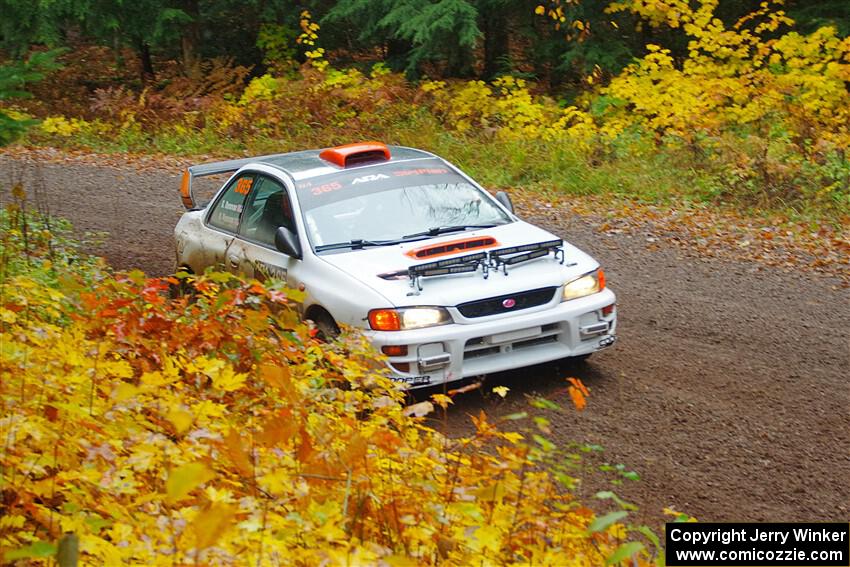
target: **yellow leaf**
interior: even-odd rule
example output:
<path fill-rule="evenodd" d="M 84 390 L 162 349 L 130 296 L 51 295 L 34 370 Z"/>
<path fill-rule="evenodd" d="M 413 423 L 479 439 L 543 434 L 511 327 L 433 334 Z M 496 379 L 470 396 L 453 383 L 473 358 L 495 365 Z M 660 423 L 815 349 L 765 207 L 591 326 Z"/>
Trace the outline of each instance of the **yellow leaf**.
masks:
<path fill-rule="evenodd" d="M 114 397 L 117 402 L 122 402 L 127 400 L 133 397 L 138 393 L 139 389 L 135 386 L 129 383 L 122 382 L 114 389 Z"/>
<path fill-rule="evenodd" d="M 284 446 L 299 430 L 299 425 L 293 418 L 291 410 L 285 409 L 267 418 L 262 428 L 256 435 L 256 439 L 261 443 L 267 446 Z"/>
<path fill-rule="evenodd" d="M 188 463 L 170 471 L 166 486 L 167 496 L 170 501 L 176 502 L 186 497 L 192 490 L 214 477 L 213 472 L 208 469 L 203 463 Z"/>
<path fill-rule="evenodd" d="M 497 483 L 478 489 L 474 493 L 479 501 L 497 501 L 501 502 L 505 493 L 504 483 L 498 482 Z"/>
<path fill-rule="evenodd" d="M 236 373 L 231 366 L 227 366 L 215 376 L 211 376 L 213 385 L 217 389 L 229 392 L 240 389 L 246 381 L 247 375 L 243 373 Z"/>
<path fill-rule="evenodd" d="M 246 477 L 252 477 L 254 469 L 252 459 L 245 450 L 246 443 L 236 429 L 231 429 L 224 439 L 224 451 L 241 474 Z"/>
<path fill-rule="evenodd" d="M 171 423 L 177 433 L 182 435 L 184 433 L 190 428 L 194 420 L 194 416 L 189 412 L 178 407 L 175 407 L 170 411 L 166 417 Z"/>
<path fill-rule="evenodd" d="M 472 547 L 477 550 L 488 549 L 494 552 L 498 552 L 501 547 L 501 530 L 497 527 L 487 525 L 489 526 L 482 526 L 475 531 L 474 537 L 476 541 L 471 542 Z"/>
<path fill-rule="evenodd" d="M 441 408 L 446 409 L 449 404 L 453 404 L 453 400 L 448 396 L 444 394 L 435 394 L 431 396 L 431 400 L 436 404 L 440 406 Z"/>
<path fill-rule="evenodd" d="M 232 526 L 236 511 L 233 507 L 227 504 L 219 502 L 215 502 L 211 506 L 199 513 L 193 522 L 191 528 L 195 535 L 196 539 L 196 547 L 199 549 L 204 549 L 216 543 L 227 530 Z"/>
<path fill-rule="evenodd" d="M 535 14 L 540 15 L 546 14 L 545 13 L 546 9 L 545 8 L 543 5 L 538 5 L 535 9 Z"/>
<path fill-rule="evenodd" d="M 513 444 L 515 444 L 523 440 L 524 438 L 522 434 L 514 432 L 506 432 L 502 433 L 502 437 L 506 440 Z"/>
<path fill-rule="evenodd" d="M 357 433 L 349 440 L 343 454 L 346 463 L 347 463 L 351 466 L 360 461 L 367 454 L 368 448 L 368 441 L 361 435 Z"/>
<path fill-rule="evenodd" d="M 286 363 L 264 363 L 260 365 L 260 377 L 271 385 L 278 389 L 285 399 L 293 398 L 297 393 L 292 384 L 290 371 Z"/>
<path fill-rule="evenodd" d="M 140 380 L 143 385 L 154 388 L 162 386 L 167 384 L 168 380 L 158 371 L 152 372 L 144 372 L 142 375 Z"/>
<path fill-rule="evenodd" d="M 413 404 L 404 408 L 403 413 L 404 415 L 409 416 L 423 417 L 434 411 L 434 406 L 431 402 L 427 401 L 423 401 L 415 404 Z"/>
<path fill-rule="evenodd" d="M 502 398 L 505 398 L 508 392 L 509 392 L 509 388 L 505 386 L 497 386 L 492 389 L 493 392 L 498 395 Z"/>

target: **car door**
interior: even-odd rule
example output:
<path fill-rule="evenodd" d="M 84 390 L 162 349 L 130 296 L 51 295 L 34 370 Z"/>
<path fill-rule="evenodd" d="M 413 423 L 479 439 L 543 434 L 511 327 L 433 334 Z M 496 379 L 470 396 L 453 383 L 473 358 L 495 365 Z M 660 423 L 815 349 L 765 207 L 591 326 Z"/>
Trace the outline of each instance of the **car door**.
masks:
<path fill-rule="evenodd" d="M 251 192 L 255 181 L 256 173 L 248 171 L 238 175 L 231 180 L 210 208 L 205 221 L 206 228 L 204 240 L 204 247 L 209 259 L 207 264 L 221 266 L 230 271 L 238 271 L 244 260 L 244 254 L 237 244 L 236 238 L 246 199 Z"/>
<path fill-rule="evenodd" d="M 283 280 L 292 287 L 301 282 L 298 276 L 301 261 L 279 252 L 276 248 L 274 240 L 277 229 L 283 225 L 297 234 L 291 198 L 283 183 L 267 175 L 258 173 L 251 191 L 248 197 L 239 228 L 239 241 L 231 247 L 231 253 L 241 255 L 240 271 L 246 275 L 261 280 L 272 278 Z"/>

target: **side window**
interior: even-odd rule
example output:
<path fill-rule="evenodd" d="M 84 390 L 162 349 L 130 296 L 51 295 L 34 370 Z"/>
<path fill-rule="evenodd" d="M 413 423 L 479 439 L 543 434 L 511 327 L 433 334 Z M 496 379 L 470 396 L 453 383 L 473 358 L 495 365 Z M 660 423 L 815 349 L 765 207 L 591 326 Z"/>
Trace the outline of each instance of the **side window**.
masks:
<path fill-rule="evenodd" d="M 273 247 L 276 229 L 284 225 L 291 230 L 295 230 L 292 207 L 287 191 L 282 184 L 268 177 L 258 175 L 253 190 L 248 198 L 239 233 L 242 237 Z"/>
<path fill-rule="evenodd" d="M 255 173 L 244 173 L 233 180 L 226 189 L 224 193 L 215 204 L 208 220 L 209 224 L 220 229 L 231 232 L 237 232 L 245 198 L 251 193 L 255 180 Z"/>

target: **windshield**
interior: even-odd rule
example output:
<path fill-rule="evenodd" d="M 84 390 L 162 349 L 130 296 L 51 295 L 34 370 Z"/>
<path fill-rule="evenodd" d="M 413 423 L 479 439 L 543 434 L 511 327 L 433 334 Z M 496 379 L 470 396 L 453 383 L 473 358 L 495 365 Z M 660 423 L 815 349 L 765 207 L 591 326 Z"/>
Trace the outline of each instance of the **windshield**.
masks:
<path fill-rule="evenodd" d="M 314 247 L 318 248 L 340 243 L 363 242 L 374 244 L 387 244 L 484 226 L 492 226 L 511 222 L 510 217 L 481 191 L 456 173 L 439 164 L 437 168 L 381 168 L 368 175 L 361 171 L 359 177 L 345 176 L 320 186 L 299 186 L 299 196 L 309 237 Z"/>

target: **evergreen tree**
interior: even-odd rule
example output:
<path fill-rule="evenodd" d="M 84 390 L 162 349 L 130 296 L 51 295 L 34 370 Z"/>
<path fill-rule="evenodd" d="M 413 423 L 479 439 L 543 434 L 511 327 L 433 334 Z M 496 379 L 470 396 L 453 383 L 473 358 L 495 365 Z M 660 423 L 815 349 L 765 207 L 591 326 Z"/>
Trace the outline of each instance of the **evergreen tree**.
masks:
<path fill-rule="evenodd" d="M 403 56 L 403 67 L 410 76 L 417 76 L 421 71 L 421 64 L 427 62 L 443 62 L 447 74 L 457 76 L 469 75 L 472 71 L 473 51 L 481 34 L 478 23 L 478 10 L 474 2 L 463 0 L 370 0 L 339 0 L 322 21 L 326 24 L 347 23 L 351 28 L 359 30 L 357 38 L 363 44 L 378 44 L 388 48 L 394 40 L 410 47 Z"/>
<path fill-rule="evenodd" d="M 33 53 L 26 61 L 0 66 L 0 101 L 16 98 L 28 98 L 32 95 L 25 89 L 27 85 L 41 80 L 45 77 L 46 73 L 59 67 L 55 60 L 59 52 L 55 51 Z M 38 122 L 34 120 L 21 119 L 0 108 L 0 146 L 8 144 L 17 138 L 31 126 Z"/>

